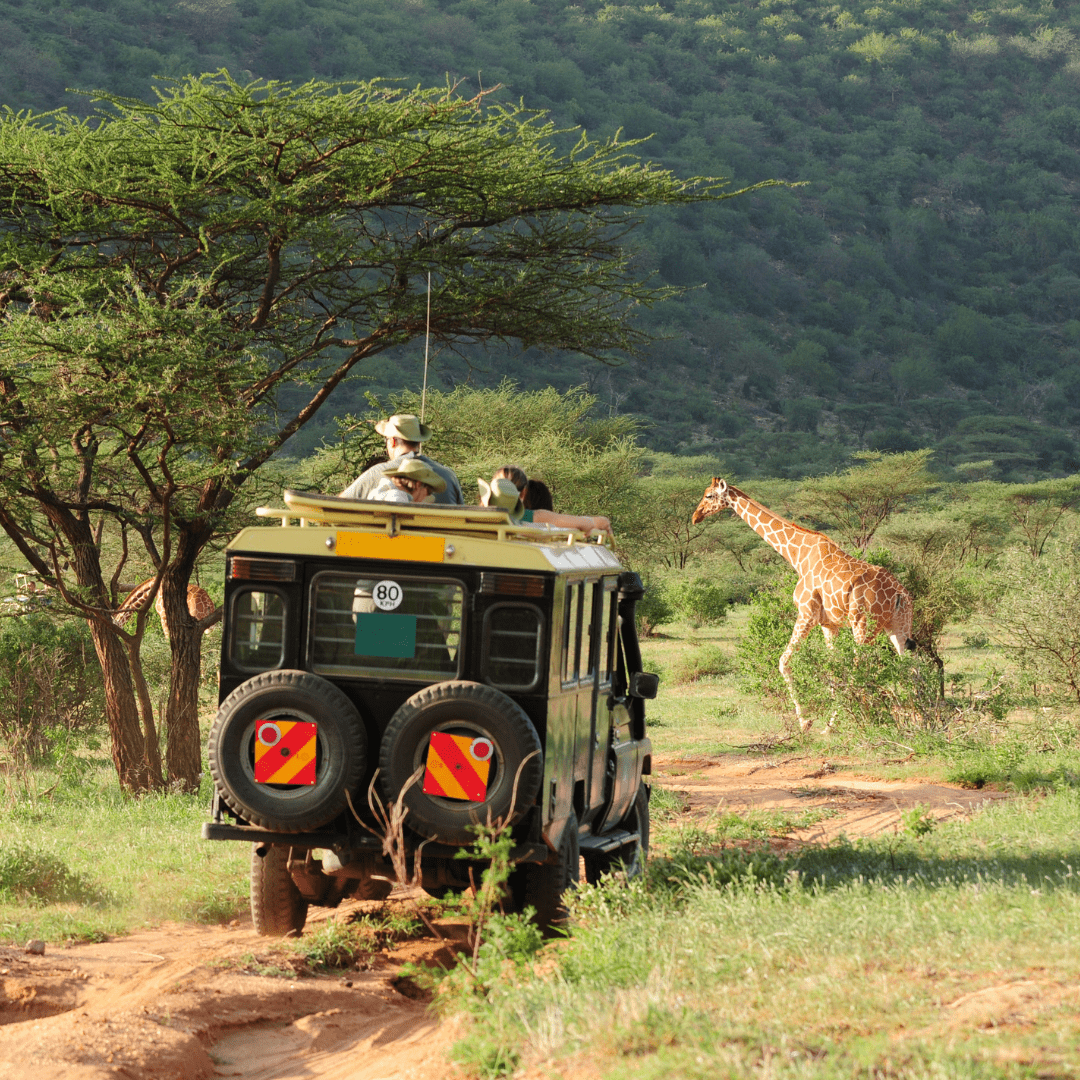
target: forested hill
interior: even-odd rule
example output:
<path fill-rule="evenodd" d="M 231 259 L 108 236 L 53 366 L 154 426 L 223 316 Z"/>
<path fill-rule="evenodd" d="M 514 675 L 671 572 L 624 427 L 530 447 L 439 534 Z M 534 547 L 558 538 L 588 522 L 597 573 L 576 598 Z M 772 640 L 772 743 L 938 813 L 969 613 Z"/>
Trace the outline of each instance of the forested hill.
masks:
<path fill-rule="evenodd" d="M 465 91 L 502 82 L 505 93 L 597 134 L 653 135 L 644 151 L 678 172 L 729 176 L 736 185 L 769 177 L 809 182 L 797 191 L 774 190 L 712 206 L 653 213 L 639 232 L 642 262 L 671 283 L 706 286 L 642 316 L 663 335 L 644 364 L 609 371 L 570 357 L 491 357 L 489 374 L 564 386 L 584 381 L 613 408 L 649 417 L 648 442 L 661 449 L 717 452 L 740 474 L 797 475 L 831 468 L 859 447 L 905 449 L 932 444 L 941 465 L 1008 480 L 1080 470 L 1080 152 L 1080 5 L 1061 0 L 991 0 L 974 4 L 929 0 L 767 0 L 737 4 L 715 0 L 532 0 L 65 0 L 0 0 L 0 100 L 14 108 L 91 107 L 63 88 L 97 88 L 148 97 L 151 77 L 229 68 L 238 78 L 401 78 L 412 84 L 461 80 Z M 414 349 L 374 370 L 376 387 L 418 379 Z M 437 369 L 444 382 L 462 377 L 463 365 L 443 356 Z"/>

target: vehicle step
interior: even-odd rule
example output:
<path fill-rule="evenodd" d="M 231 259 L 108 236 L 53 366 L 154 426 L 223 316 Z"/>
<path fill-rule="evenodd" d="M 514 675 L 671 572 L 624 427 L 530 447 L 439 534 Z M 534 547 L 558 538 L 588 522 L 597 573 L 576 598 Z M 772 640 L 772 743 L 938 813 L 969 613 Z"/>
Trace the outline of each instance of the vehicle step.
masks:
<path fill-rule="evenodd" d="M 626 830 L 616 830 L 599 836 L 582 836 L 579 840 L 579 847 L 582 852 L 597 853 L 604 853 L 616 850 L 640 840 L 640 833 Z"/>

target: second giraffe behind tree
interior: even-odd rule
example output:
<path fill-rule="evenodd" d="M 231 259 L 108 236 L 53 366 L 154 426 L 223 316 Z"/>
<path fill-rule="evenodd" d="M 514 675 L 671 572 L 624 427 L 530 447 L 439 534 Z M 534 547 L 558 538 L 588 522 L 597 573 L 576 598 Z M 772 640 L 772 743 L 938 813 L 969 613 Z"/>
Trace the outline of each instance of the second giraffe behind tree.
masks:
<path fill-rule="evenodd" d="M 791 657 L 813 626 L 821 626 L 828 647 L 832 649 L 834 636 L 843 626 L 851 626 L 857 644 L 864 644 L 885 632 L 900 655 L 916 647 L 911 635 L 913 611 L 912 598 L 896 578 L 885 569 L 850 556 L 825 534 L 799 526 L 782 518 L 719 478 L 714 477 L 693 515 L 694 524 L 729 507 L 791 564 L 800 577 L 792 596 L 799 612 L 788 646 L 780 658 L 779 669 L 788 688 L 801 730 L 808 730 L 813 720 L 804 717 L 796 695 L 790 667 Z"/>

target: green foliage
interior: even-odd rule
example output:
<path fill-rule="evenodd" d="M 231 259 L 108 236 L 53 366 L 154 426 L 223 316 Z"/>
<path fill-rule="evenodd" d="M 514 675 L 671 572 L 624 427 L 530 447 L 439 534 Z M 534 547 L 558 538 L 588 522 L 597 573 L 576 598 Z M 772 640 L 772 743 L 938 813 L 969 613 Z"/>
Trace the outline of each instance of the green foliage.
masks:
<path fill-rule="evenodd" d="M 24 841 L 12 844 L 7 842 L 0 846 L 0 897 L 3 901 L 38 906 L 46 904 L 83 903 L 100 903 L 108 899 L 108 895 L 94 882 L 72 869 L 64 858 L 55 853 Z"/>
<path fill-rule="evenodd" d="M 715 582 L 707 577 L 690 580 L 684 577 L 669 584 L 667 592 L 669 600 L 677 617 L 695 627 L 714 625 L 724 618 L 732 598 L 725 582 Z"/>
<path fill-rule="evenodd" d="M 715 646 L 707 646 L 699 649 L 681 654 L 671 666 L 667 674 L 677 684 L 698 682 L 704 679 L 722 677 L 731 673 L 733 669 L 732 661 L 724 651 Z"/>
<path fill-rule="evenodd" d="M 104 695 L 97 659 L 85 624 L 69 619 L 59 619 L 41 613 L 0 619 L 0 735 L 8 753 L 18 765 L 48 757 L 66 749 L 72 735 L 86 738 L 99 728 L 104 710 Z"/>
<path fill-rule="evenodd" d="M 558 126 L 652 138 L 644 150 L 668 167 L 753 180 L 776 175 L 809 182 L 806 187 L 732 205 L 649 211 L 640 234 L 640 263 L 668 285 L 707 286 L 642 315 L 664 337 L 646 348 L 650 364 L 598 372 L 566 348 L 542 357 L 532 350 L 436 352 L 435 377 L 445 387 L 514 375 L 526 388 L 577 385 L 587 378 L 608 408 L 648 416 L 653 446 L 668 450 L 721 452 L 740 475 L 820 475 L 846 466 L 854 449 L 910 450 L 933 444 L 942 469 L 990 459 L 995 477 L 1018 481 L 1076 471 L 1078 410 L 1074 323 L 1080 287 L 1072 255 L 1080 246 L 1070 184 L 1076 179 L 1076 24 L 1071 6 L 1030 0 L 987 8 L 932 2 L 885 8 L 875 0 L 847 4 L 745 5 L 713 0 L 660 8 L 626 0 L 590 7 L 566 0 L 544 5 L 455 3 L 402 7 L 384 0 L 279 3 L 188 0 L 168 7 L 154 0 L 76 0 L 62 7 L 5 0 L 0 5 L 0 100 L 15 108 L 91 110 L 91 102 L 64 95 L 65 86 L 149 97 L 152 74 L 177 75 L 225 66 L 240 79 L 399 79 L 404 86 L 441 84 L 449 71 L 462 73 L 461 96 L 501 84 L 498 99 L 551 110 Z M 421 383 L 420 350 L 396 342 L 365 371 L 379 390 Z M 968 414 L 978 424 L 998 416 L 1032 425 L 1026 435 L 956 428 Z M 960 414 L 944 424 L 937 401 Z"/>
<path fill-rule="evenodd" d="M 925 449 L 906 453 L 885 454 L 878 452 L 859 453 L 855 456 L 862 464 L 852 466 L 838 474 L 806 481 L 799 489 L 798 504 L 800 511 L 814 521 L 836 532 L 840 543 L 858 556 L 864 555 L 878 529 L 908 504 L 931 489 L 935 483 L 927 467 L 933 451 Z"/>
<path fill-rule="evenodd" d="M 1011 553 L 1003 562 L 1000 574 L 1002 591 L 996 614 L 996 622 L 1008 653 L 1019 666 L 1036 693 L 1040 691 L 1050 697 L 1062 696 L 1080 703 L 1080 533 L 1075 522 L 1070 522 L 1070 528 L 1037 559 L 1033 561 L 1027 554 Z"/>

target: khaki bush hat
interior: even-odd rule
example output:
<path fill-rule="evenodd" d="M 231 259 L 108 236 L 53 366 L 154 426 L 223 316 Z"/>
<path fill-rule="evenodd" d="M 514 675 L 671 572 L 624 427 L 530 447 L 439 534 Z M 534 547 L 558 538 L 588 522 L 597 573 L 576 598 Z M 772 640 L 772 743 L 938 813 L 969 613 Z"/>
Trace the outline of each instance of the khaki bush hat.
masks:
<path fill-rule="evenodd" d="M 417 458 L 407 458 L 393 469 L 385 471 L 382 475 L 389 478 L 398 477 L 420 482 L 430 488 L 432 492 L 441 492 L 446 489 L 447 483 L 445 479 L 437 473 L 425 462 Z"/>
<path fill-rule="evenodd" d="M 478 485 L 480 492 L 482 505 L 489 507 L 495 507 L 508 511 L 513 522 L 520 521 L 524 514 L 524 508 L 517 488 L 510 479 L 496 478 L 490 484 L 478 477 Z"/>
<path fill-rule="evenodd" d="M 392 437 L 400 438 L 408 442 L 419 443 L 424 441 L 430 437 L 431 429 L 420 421 L 419 417 L 414 414 L 396 414 L 384 420 L 377 422 L 374 426 L 377 433 L 387 438 Z"/>

